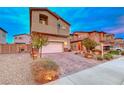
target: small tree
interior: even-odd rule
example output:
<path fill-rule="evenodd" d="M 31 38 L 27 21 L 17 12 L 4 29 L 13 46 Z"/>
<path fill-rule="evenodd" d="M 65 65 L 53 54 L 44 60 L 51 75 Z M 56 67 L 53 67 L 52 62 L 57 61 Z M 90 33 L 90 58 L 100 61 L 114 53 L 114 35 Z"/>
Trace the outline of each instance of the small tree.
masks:
<path fill-rule="evenodd" d="M 95 41 L 88 38 L 86 38 L 82 40 L 82 45 L 84 45 L 85 46 L 87 51 L 91 51 L 98 45 Z"/>
<path fill-rule="evenodd" d="M 41 58 L 42 48 L 43 46 L 47 45 L 48 41 L 48 37 L 44 36 L 33 35 L 32 38 L 32 47 L 38 49 L 40 56 Z M 40 50 L 41 48 L 41 52 Z"/>

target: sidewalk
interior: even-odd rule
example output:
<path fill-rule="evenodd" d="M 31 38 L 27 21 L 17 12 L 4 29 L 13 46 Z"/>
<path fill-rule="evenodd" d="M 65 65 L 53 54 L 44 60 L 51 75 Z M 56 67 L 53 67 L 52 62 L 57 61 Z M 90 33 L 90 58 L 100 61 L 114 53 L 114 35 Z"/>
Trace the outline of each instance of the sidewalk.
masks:
<path fill-rule="evenodd" d="M 47 84 L 63 85 L 119 85 L 123 84 L 124 86 L 124 57 L 121 57 L 121 58 L 113 60 L 103 64 L 93 67 L 89 69 L 85 70 L 79 72 L 65 77 L 49 83 Z"/>

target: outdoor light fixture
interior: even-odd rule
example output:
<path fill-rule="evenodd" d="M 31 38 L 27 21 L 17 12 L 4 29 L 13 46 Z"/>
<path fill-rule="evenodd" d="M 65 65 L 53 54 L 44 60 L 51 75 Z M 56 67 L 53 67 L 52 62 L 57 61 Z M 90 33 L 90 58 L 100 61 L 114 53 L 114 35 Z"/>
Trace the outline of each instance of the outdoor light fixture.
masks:
<path fill-rule="evenodd" d="M 64 46 L 67 46 L 67 42 L 64 42 Z"/>

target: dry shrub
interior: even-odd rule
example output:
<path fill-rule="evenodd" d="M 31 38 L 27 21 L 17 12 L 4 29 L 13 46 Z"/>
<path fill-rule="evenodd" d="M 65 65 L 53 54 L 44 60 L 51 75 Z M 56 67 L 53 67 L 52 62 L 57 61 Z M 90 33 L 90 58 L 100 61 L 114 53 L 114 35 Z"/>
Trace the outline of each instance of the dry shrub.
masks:
<path fill-rule="evenodd" d="M 94 49 L 93 52 L 95 55 L 101 55 L 102 51 L 98 49 Z"/>
<path fill-rule="evenodd" d="M 124 51 L 123 52 L 122 50 L 121 55 L 124 56 Z"/>
<path fill-rule="evenodd" d="M 83 56 L 86 58 L 92 59 L 93 58 L 93 54 L 87 53 Z"/>
<path fill-rule="evenodd" d="M 54 62 L 48 59 L 37 59 L 39 60 L 35 60 L 32 65 L 32 73 L 34 76 L 35 81 L 42 84 L 55 80 L 59 78 L 59 66 Z"/>
<path fill-rule="evenodd" d="M 102 61 L 105 59 L 100 55 L 99 54 L 96 58 L 97 60 Z"/>

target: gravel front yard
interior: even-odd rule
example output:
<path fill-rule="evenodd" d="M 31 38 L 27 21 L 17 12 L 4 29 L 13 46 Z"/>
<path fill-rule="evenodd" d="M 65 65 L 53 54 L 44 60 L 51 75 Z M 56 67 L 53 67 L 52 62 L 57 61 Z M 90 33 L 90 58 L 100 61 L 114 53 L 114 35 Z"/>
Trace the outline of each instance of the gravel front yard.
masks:
<path fill-rule="evenodd" d="M 35 84 L 35 82 L 33 80 L 30 68 L 30 64 L 32 61 L 32 59 L 31 59 L 29 54 L 0 54 L 0 84 Z"/>
<path fill-rule="evenodd" d="M 0 54 L 0 84 L 25 84 L 29 85 L 36 84 L 33 79 L 33 77 L 31 73 L 31 68 L 30 66 L 32 61 L 33 61 L 30 56 L 29 54 L 25 54 L 21 53 L 23 54 Z M 102 63 L 94 60 L 89 60 L 82 57 L 78 55 L 76 55 L 72 53 L 57 53 L 55 54 L 46 54 L 43 56 L 53 60 L 59 65 L 61 73 L 61 77 L 65 76 L 66 75 L 74 73 L 84 69 L 89 68 L 96 65 Z"/>
<path fill-rule="evenodd" d="M 61 75 L 62 77 L 67 75 L 72 74 L 85 69 L 92 67 L 99 64 L 103 63 L 103 61 L 99 61 L 92 59 L 87 59 L 80 55 L 75 55 L 74 53 L 66 52 L 67 53 L 62 53 L 48 54 L 44 55 L 44 57 L 54 60 L 59 66 L 60 67 Z"/>

